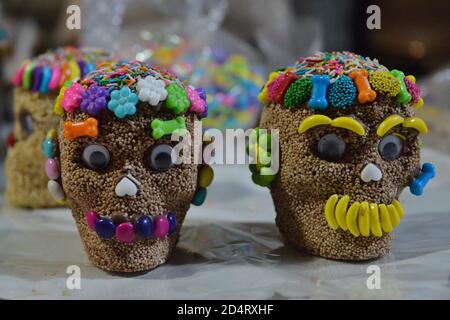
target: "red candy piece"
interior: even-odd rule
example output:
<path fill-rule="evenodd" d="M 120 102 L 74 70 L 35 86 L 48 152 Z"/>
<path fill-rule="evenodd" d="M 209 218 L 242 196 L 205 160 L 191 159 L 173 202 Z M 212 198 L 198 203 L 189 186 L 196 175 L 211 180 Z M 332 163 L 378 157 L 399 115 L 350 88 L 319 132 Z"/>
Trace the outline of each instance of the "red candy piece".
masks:
<path fill-rule="evenodd" d="M 282 104 L 284 99 L 284 96 L 287 90 L 292 83 L 298 79 L 297 75 L 289 71 L 284 73 L 280 75 L 268 85 L 269 96 L 269 100 L 277 103 Z"/>
<path fill-rule="evenodd" d="M 10 147 L 10 148 L 14 146 L 15 142 L 15 140 L 13 132 L 10 132 L 7 137 L 6 142 L 8 147 Z"/>

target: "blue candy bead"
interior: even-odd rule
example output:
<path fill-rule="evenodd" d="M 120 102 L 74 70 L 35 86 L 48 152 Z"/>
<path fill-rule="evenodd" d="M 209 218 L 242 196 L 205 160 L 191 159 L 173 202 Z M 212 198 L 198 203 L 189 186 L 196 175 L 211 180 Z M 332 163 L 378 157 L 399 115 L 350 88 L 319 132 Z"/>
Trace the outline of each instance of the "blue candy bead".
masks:
<path fill-rule="evenodd" d="M 171 212 L 167 214 L 167 218 L 169 223 L 169 234 L 175 233 L 176 231 L 176 215 L 173 213 Z"/>
<path fill-rule="evenodd" d="M 44 140 L 42 147 L 44 153 L 47 158 L 54 158 L 56 154 L 55 147 L 54 149 L 54 144 L 53 140 L 47 138 L 47 139 Z"/>
<path fill-rule="evenodd" d="M 139 235 L 144 238 L 149 237 L 153 234 L 153 220 L 148 216 L 140 216 L 135 225 L 135 229 L 138 235 Z"/>
<path fill-rule="evenodd" d="M 42 80 L 39 91 L 40 89 L 41 94 L 46 94 L 48 91 L 48 86 L 51 78 L 52 72 L 50 68 L 48 67 L 44 67 L 42 73 Z"/>
<path fill-rule="evenodd" d="M 200 187 L 199 186 L 191 202 L 193 204 L 197 206 L 199 206 L 203 204 L 206 198 L 207 192 L 208 191 L 204 188 Z"/>
<path fill-rule="evenodd" d="M 98 220 L 98 221 L 95 225 L 95 230 L 99 237 L 103 238 L 104 239 L 109 239 L 113 237 L 115 233 L 115 228 L 116 228 L 112 220 L 108 218 L 102 218 Z"/>

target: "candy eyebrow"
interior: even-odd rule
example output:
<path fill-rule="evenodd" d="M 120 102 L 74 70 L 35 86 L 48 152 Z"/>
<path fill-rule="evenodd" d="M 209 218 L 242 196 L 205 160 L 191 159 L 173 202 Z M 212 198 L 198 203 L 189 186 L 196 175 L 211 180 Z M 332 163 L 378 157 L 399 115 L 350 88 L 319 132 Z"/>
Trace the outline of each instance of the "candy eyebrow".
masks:
<path fill-rule="evenodd" d="M 301 134 L 314 127 L 321 125 L 330 125 L 334 127 L 337 127 L 349 130 L 361 136 L 365 135 L 365 129 L 363 125 L 358 121 L 353 118 L 344 116 L 333 119 L 323 115 L 313 115 L 304 119 L 301 123 L 299 127 L 298 132 Z"/>
<path fill-rule="evenodd" d="M 401 125 L 406 128 L 411 128 L 416 129 L 420 134 L 425 134 L 429 131 L 426 124 L 421 118 L 415 117 L 409 117 L 405 119 L 399 115 L 390 115 L 385 119 L 381 122 L 377 129 L 377 135 L 382 138 L 388 131 L 397 126 Z"/>

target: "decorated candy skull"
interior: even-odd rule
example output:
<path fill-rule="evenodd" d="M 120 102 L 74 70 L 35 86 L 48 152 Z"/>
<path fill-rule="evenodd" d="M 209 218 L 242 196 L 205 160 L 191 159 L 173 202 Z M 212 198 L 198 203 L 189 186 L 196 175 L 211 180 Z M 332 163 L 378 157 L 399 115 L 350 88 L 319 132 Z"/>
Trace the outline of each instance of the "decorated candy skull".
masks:
<path fill-rule="evenodd" d="M 331 52 L 300 58 L 294 66 L 273 72 L 259 95 L 261 102 L 265 105 L 260 122 L 260 129 L 279 130 L 279 172 L 272 172 L 259 164 L 251 166 L 254 182 L 270 188 L 277 214 L 276 223 L 286 240 L 304 251 L 328 258 L 347 260 L 362 260 L 376 258 L 384 255 L 390 250 L 393 229 L 399 225 L 405 214 L 399 197 L 404 188 L 409 186 L 413 194 L 421 194 L 428 180 L 434 176 L 434 167 L 430 163 L 420 167 L 420 151 L 418 135 L 427 133 L 427 125 L 419 118 L 414 116 L 414 110 L 423 104 L 414 76 L 406 76 L 398 70 L 389 70 L 377 61 L 348 52 Z M 271 151 L 263 146 L 254 147 L 260 151 L 257 158 Z M 263 136 L 258 130 L 256 135 Z"/>
<path fill-rule="evenodd" d="M 10 147 L 8 151 L 5 167 L 5 172 L 7 177 L 6 198 L 10 204 L 15 206 L 36 208 L 41 207 L 51 207 L 61 205 L 61 201 L 54 201 L 47 191 L 47 180 L 46 173 L 41 170 L 46 160 L 40 149 L 45 136 L 49 129 L 57 126 L 59 119 L 53 112 L 54 101 L 61 87 L 63 87 L 66 80 L 74 80 L 95 69 L 96 64 L 109 58 L 107 54 L 101 50 L 85 49 L 78 49 L 67 47 L 50 51 L 31 60 L 25 61 L 14 76 L 13 83 L 15 87 L 14 94 L 14 130 L 10 138 Z M 47 167 L 51 171 L 58 170 L 58 166 L 56 162 Z"/>
<path fill-rule="evenodd" d="M 189 147 L 191 151 L 184 161 L 177 161 L 186 155 L 176 152 L 177 142 L 171 137 L 173 133 L 194 135 L 194 125 L 206 111 L 206 103 L 201 114 L 192 111 L 192 104 L 199 97 L 194 88 L 188 93 L 185 86 L 171 74 L 152 66 L 138 62 L 122 62 L 102 67 L 79 81 L 72 83 L 65 91 L 62 98 L 56 107 L 64 110 L 57 138 L 51 131 L 46 143 L 50 144 L 60 162 L 61 176 L 53 176 L 49 182 L 61 196 L 66 197 L 86 251 L 92 263 L 103 269 L 120 272 L 135 272 L 153 269 L 167 260 L 178 239 L 181 226 L 191 203 L 199 205 L 205 200 L 206 189 L 212 181 L 213 173 L 210 167 L 194 161 L 194 152 L 201 152 L 201 141 L 197 140 Z"/>

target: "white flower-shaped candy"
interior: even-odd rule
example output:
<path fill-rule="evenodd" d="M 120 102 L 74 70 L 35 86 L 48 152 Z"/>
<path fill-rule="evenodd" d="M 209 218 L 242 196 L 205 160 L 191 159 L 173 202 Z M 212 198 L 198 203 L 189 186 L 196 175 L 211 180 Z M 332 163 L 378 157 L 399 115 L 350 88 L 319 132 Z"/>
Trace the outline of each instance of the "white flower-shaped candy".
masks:
<path fill-rule="evenodd" d="M 140 101 L 147 102 L 151 105 L 154 106 L 158 105 L 159 102 L 166 99 L 168 94 L 166 90 L 164 81 L 156 79 L 156 78 L 150 75 L 146 77 L 139 79 L 137 85 L 137 90 Z"/>

